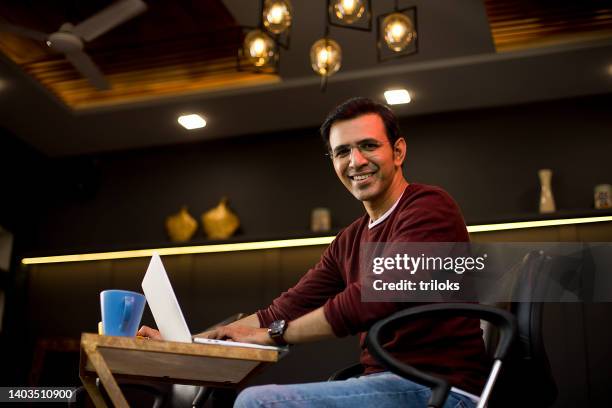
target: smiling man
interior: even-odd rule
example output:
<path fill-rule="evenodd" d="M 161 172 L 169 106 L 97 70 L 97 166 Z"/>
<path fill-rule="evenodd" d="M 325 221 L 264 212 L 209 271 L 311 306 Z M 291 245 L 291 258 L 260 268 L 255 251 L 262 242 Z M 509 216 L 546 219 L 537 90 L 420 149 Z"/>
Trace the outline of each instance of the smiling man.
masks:
<path fill-rule="evenodd" d="M 389 108 L 365 98 L 354 98 L 342 104 L 329 114 L 321 128 L 321 134 L 328 148 L 336 174 L 352 195 L 363 203 L 366 214 L 341 231 L 323 254 L 319 263 L 307 272 L 297 284 L 274 300 L 270 306 L 237 322 L 202 335 L 206 337 L 273 345 L 295 344 L 348 335 L 360 335 L 362 347 L 360 361 L 364 368 L 364 375 L 351 380 L 291 385 L 270 385 L 247 388 L 238 397 L 235 407 L 329 406 L 342 407 L 426 407 L 430 394 L 430 389 L 384 371 L 363 345 L 366 333 L 373 323 L 413 304 L 390 302 L 362 302 L 359 272 L 360 251 L 368 242 L 458 242 L 470 240 L 460 210 L 450 196 L 440 188 L 407 182 L 401 169 L 406 155 L 406 143 L 400 132 L 396 118 Z M 445 407 L 473 406 L 484 384 L 487 368 L 480 328 L 478 319 L 453 318 L 449 319 L 422 319 L 396 329 L 385 345 L 386 349 L 398 359 L 419 369 L 444 378 L 453 386 Z M 144 326 L 138 334 L 158 338 L 159 332 Z"/>
<path fill-rule="evenodd" d="M 393 205 L 402 194 L 408 184 L 403 175 L 401 168 L 406 152 L 406 144 L 404 139 L 399 137 L 399 129 L 392 129 L 396 125 L 391 123 L 391 131 L 396 137 L 387 137 L 387 130 L 379 113 L 367 113 L 355 118 L 330 123 L 326 120 L 322 131 L 329 134 L 327 142 L 332 157 L 335 170 L 339 178 L 346 187 L 356 198 L 362 202 L 371 220 L 379 219 L 382 214 Z"/>

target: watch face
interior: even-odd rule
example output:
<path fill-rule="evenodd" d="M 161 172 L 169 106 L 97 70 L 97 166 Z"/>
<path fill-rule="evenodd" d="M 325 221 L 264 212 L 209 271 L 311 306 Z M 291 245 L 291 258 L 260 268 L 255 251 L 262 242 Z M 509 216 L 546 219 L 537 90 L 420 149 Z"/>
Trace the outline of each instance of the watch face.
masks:
<path fill-rule="evenodd" d="M 282 333 L 285 326 L 285 321 L 283 320 L 279 320 L 272 322 L 269 328 L 270 334 L 273 335 L 278 335 Z"/>

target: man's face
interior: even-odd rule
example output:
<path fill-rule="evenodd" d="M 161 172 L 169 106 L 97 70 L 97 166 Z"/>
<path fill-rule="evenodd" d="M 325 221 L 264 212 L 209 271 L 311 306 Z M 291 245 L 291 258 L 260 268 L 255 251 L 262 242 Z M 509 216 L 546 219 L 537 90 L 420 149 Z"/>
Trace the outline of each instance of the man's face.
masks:
<path fill-rule="evenodd" d="M 374 202 L 384 198 L 388 191 L 396 174 L 401 171 L 401 167 L 405 154 L 405 143 L 403 138 L 398 139 L 393 147 L 390 145 L 382 119 L 375 113 L 363 115 L 349 120 L 335 122 L 331 127 L 329 141 L 332 159 L 337 176 L 351 193 L 359 200 L 365 202 Z"/>

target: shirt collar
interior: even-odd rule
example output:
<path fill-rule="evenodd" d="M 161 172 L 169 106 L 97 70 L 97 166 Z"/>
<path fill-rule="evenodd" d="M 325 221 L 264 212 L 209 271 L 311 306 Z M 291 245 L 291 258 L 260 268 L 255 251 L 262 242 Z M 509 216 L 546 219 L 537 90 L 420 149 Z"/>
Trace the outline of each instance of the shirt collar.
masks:
<path fill-rule="evenodd" d="M 390 209 L 386 211 L 383 215 L 373 222 L 371 218 L 370 218 L 368 226 L 368 229 L 370 229 L 381 223 L 387 218 L 388 218 L 397 206 L 403 196 L 405 189 L 400 196 Z"/>

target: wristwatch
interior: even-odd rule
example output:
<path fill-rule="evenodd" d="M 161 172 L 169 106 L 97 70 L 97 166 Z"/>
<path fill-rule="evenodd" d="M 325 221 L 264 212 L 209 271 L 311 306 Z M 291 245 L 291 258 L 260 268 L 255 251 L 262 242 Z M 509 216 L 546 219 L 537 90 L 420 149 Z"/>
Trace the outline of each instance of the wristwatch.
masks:
<path fill-rule="evenodd" d="M 283 337 L 288 327 L 288 323 L 284 320 L 276 320 L 271 323 L 268 329 L 268 333 L 271 339 L 279 346 L 287 346 L 288 344 Z"/>

